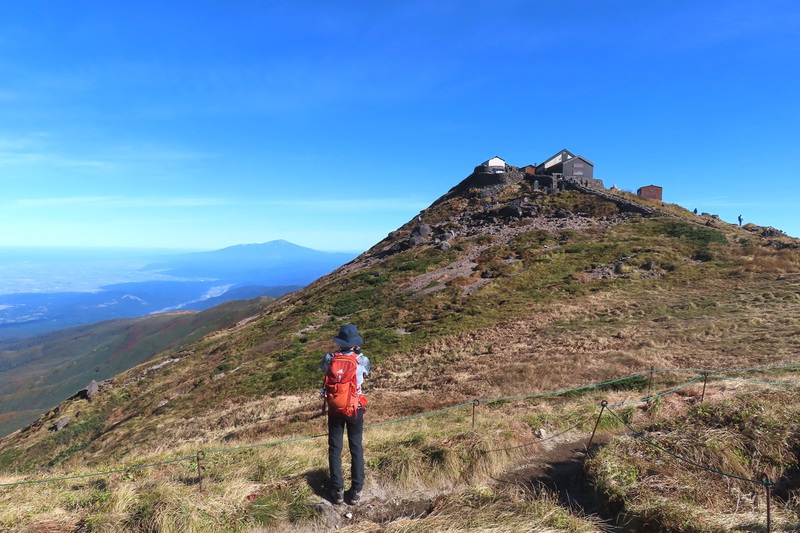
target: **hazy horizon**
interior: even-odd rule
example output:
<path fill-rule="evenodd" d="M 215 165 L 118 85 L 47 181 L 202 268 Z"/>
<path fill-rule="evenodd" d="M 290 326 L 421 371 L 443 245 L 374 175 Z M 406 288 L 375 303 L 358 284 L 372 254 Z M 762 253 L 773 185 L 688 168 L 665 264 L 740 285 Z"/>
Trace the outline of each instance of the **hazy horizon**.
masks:
<path fill-rule="evenodd" d="M 0 246 L 0 295 L 9 294 L 66 292 L 96 292 L 106 286 L 121 283 L 152 281 L 188 281 L 192 279 L 163 274 L 157 271 L 143 268 L 166 257 L 195 253 L 212 252 L 216 250 L 150 248 L 146 249 L 128 248 L 21 246 Z M 241 243 L 241 245 L 259 245 L 267 243 Z M 337 251 L 341 253 L 361 253 L 352 251 Z M 334 252 L 330 250 L 315 250 L 323 252 Z M 286 239 L 275 239 L 282 242 Z"/>
<path fill-rule="evenodd" d="M 171 254 L 136 254 L 132 253 L 115 255 L 98 250 L 88 253 L 84 250 L 67 250 L 39 249 L 37 254 L 26 254 L 10 255 L 8 247 L 1 247 L 0 252 L 0 295 L 9 294 L 67 292 L 98 292 L 102 287 L 118 283 L 180 279 L 173 276 L 168 276 L 152 271 L 142 269 L 159 258 Z"/>

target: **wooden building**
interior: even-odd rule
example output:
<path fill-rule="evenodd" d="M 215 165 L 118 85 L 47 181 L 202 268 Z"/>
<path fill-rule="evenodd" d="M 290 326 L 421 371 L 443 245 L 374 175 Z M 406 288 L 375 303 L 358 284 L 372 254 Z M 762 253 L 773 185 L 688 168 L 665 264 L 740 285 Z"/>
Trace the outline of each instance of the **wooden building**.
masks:
<path fill-rule="evenodd" d="M 650 185 L 639 188 L 637 191 L 637 195 L 642 198 L 655 200 L 662 201 L 662 187 L 654 185 Z"/>
<path fill-rule="evenodd" d="M 594 164 L 590 161 L 581 156 L 577 156 L 565 149 L 555 154 L 536 167 L 536 175 L 550 175 L 559 174 L 565 177 L 569 177 L 593 179 L 593 172 Z"/>

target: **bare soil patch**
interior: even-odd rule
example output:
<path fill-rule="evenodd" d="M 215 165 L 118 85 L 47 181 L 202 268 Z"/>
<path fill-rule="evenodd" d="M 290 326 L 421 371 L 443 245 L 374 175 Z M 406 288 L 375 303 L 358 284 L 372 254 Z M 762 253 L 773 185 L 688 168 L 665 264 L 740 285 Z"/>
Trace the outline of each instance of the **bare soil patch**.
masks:
<path fill-rule="evenodd" d="M 594 489 L 588 481 L 584 472 L 583 466 L 587 453 L 588 435 L 571 433 L 560 437 L 551 444 L 538 446 L 530 456 L 528 462 L 524 463 L 496 478 L 497 483 L 518 486 L 531 490 L 543 487 L 557 494 L 562 505 L 578 516 L 594 515 L 603 516 L 604 509 Z M 593 441 L 591 452 L 607 444 L 614 436 L 610 433 L 597 433 Z"/>

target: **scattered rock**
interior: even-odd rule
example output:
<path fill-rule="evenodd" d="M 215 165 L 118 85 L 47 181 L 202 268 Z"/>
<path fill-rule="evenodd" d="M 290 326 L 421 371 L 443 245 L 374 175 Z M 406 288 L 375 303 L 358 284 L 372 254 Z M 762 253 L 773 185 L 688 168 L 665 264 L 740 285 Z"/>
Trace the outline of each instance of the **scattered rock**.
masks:
<path fill-rule="evenodd" d="M 66 416 L 58 421 L 51 429 L 56 432 L 57 432 L 68 426 L 71 421 L 71 417 L 70 416 Z"/>
<path fill-rule="evenodd" d="M 327 502 L 319 502 L 315 507 L 327 528 L 337 528 L 341 521 L 341 517 L 331 504 Z"/>
<path fill-rule="evenodd" d="M 86 395 L 88 400 L 91 401 L 94 396 L 99 392 L 99 387 L 98 383 L 94 380 L 93 379 L 87 387 L 86 391 Z"/>
<path fill-rule="evenodd" d="M 784 234 L 785 233 L 781 231 L 771 227 L 767 227 L 762 233 L 762 237 L 774 237 L 779 236 Z"/>
<path fill-rule="evenodd" d="M 411 233 L 413 234 L 407 239 L 408 247 L 413 247 L 418 246 L 426 242 L 426 237 L 415 233 Z"/>
<path fill-rule="evenodd" d="M 509 205 L 500 209 L 498 213 L 501 216 L 505 218 L 510 218 L 514 217 L 519 218 L 523 216 L 523 211 L 520 206 L 516 205 Z"/>
<path fill-rule="evenodd" d="M 177 362 L 181 359 L 177 358 L 169 358 L 155 365 L 149 367 L 145 370 L 145 374 L 152 371 L 157 370 L 168 364 L 175 363 L 173 362 Z"/>
<path fill-rule="evenodd" d="M 411 234 L 413 238 L 415 236 L 425 237 L 430 236 L 433 231 L 430 225 L 426 224 L 422 224 L 414 229 Z"/>

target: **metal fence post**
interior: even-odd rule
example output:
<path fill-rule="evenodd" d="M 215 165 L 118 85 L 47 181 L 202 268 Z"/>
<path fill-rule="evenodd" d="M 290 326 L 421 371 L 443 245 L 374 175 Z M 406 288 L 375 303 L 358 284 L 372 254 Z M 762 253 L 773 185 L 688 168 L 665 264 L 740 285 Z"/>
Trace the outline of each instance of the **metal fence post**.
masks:
<path fill-rule="evenodd" d="M 203 492 L 202 473 L 202 468 L 201 461 L 205 456 L 205 452 L 201 451 L 196 454 L 197 465 L 198 483 L 200 492 Z"/>
<path fill-rule="evenodd" d="M 601 403 L 601 410 L 599 414 L 597 419 L 589 441 L 586 447 L 586 453 L 584 457 L 584 463 L 588 456 L 590 448 L 593 442 L 594 437 L 599 425 L 600 420 L 606 407 L 608 403 L 605 399 Z"/>
<path fill-rule="evenodd" d="M 475 399 L 474 401 L 473 399 L 472 410 L 472 427 L 473 431 L 475 429 L 476 415 L 476 407 L 480 404 L 480 400 L 479 399 Z"/>
<path fill-rule="evenodd" d="M 652 386 L 654 370 L 655 369 L 654 365 L 651 365 L 650 372 L 648 388 L 648 398 L 651 394 Z"/>
<path fill-rule="evenodd" d="M 703 384 L 703 388 L 701 396 L 701 400 L 700 403 L 704 403 L 704 398 L 708 376 L 708 373 L 703 373 L 704 380 Z"/>
<path fill-rule="evenodd" d="M 761 478 L 766 490 L 767 517 L 767 533 L 771 533 L 771 491 L 772 483 L 767 473 L 762 473 Z"/>

